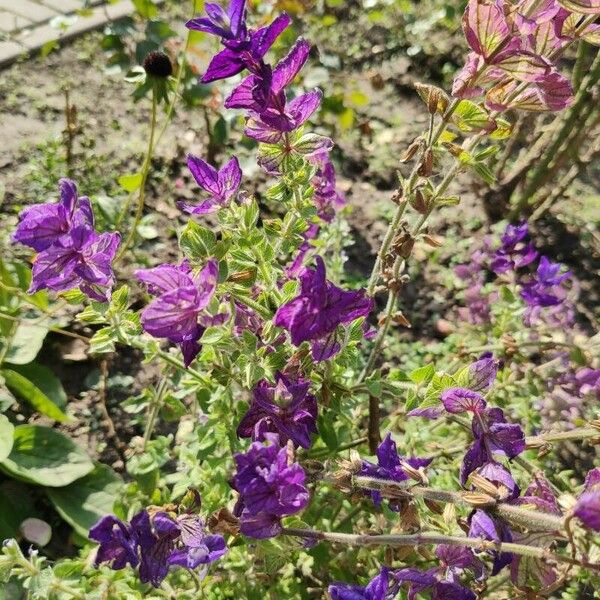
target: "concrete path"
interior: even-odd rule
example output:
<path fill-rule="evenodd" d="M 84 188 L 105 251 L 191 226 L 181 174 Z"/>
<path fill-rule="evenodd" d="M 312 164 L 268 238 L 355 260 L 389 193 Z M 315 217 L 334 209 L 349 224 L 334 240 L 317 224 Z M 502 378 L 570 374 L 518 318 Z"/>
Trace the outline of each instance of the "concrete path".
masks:
<path fill-rule="evenodd" d="M 107 22 L 121 18 L 135 11 L 131 0 L 120 0 L 115 3 L 108 3 L 104 0 L 0 0 L 0 67 L 10 64 L 21 56 L 38 50 L 48 43 L 57 40 L 67 40 L 90 30 L 98 28 Z M 160 0 L 154 3 L 159 4 Z"/>

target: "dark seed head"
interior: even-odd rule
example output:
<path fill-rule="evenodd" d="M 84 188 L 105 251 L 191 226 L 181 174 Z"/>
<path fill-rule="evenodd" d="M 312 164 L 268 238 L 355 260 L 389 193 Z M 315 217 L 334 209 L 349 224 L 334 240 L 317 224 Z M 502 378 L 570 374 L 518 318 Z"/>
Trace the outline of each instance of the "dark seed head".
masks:
<path fill-rule="evenodd" d="M 173 69 L 171 61 L 168 55 L 160 51 L 151 51 L 146 57 L 143 63 L 143 67 L 147 74 L 153 76 L 161 78 L 166 78 L 172 75 Z"/>

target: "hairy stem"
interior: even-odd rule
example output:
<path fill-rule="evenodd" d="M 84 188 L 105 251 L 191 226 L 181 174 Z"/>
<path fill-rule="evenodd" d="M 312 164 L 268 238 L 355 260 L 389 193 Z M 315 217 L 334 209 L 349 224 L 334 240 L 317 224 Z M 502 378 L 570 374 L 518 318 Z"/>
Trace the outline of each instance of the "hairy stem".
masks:
<path fill-rule="evenodd" d="M 294 528 L 283 528 L 281 534 L 286 535 L 354 546 L 380 546 L 399 547 L 440 544 L 469 547 L 479 551 L 489 551 L 507 552 L 540 559 L 556 563 L 564 563 L 580 565 L 596 571 L 600 571 L 600 564 L 592 564 L 582 561 L 575 560 L 570 557 L 554 553 L 540 547 L 514 543 L 489 541 L 478 538 L 446 535 L 435 532 L 422 532 L 415 534 L 395 534 L 381 535 L 353 534 Z"/>
<path fill-rule="evenodd" d="M 154 145 L 157 117 L 157 94 L 155 89 L 152 90 L 152 98 L 151 121 L 147 152 L 142 166 L 140 186 L 138 196 L 137 207 L 134 222 L 130 225 L 130 229 L 127 237 L 125 241 L 122 245 L 115 259 L 115 263 L 123 257 L 133 241 L 134 240 L 137 228 L 142 218 L 145 204 L 145 194 L 146 184 L 151 164 L 155 143 Z"/>

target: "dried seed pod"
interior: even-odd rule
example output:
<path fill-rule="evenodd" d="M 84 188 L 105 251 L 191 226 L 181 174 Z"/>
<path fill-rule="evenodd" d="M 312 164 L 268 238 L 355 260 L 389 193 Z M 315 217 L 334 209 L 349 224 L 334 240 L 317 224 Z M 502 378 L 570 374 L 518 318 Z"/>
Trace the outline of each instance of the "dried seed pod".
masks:
<path fill-rule="evenodd" d="M 421 214 L 426 214 L 429 208 L 429 203 L 424 194 L 419 188 L 414 193 L 414 194 L 410 196 L 410 203 L 411 207 Z"/>
<path fill-rule="evenodd" d="M 213 533 L 235 535 L 239 534 L 239 519 L 232 514 L 225 506 L 208 517 L 207 524 L 208 529 Z"/>
<path fill-rule="evenodd" d="M 495 499 L 487 494 L 475 492 L 463 492 L 461 495 L 464 501 L 474 506 L 494 506 L 496 503 Z"/>
<path fill-rule="evenodd" d="M 418 173 L 421 177 L 428 177 L 432 174 L 433 170 L 433 159 L 434 159 L 432 150 L 428 149 L 424 154 L 420 166 L 419 164 Z"/>
<path fill-rule="evenodd" d="M 412 324 L 411 323 L 408 319 L 402 312 L 403 311 L 399 311 L 392 316 L 392 321 L 397 324 L 407 328 L 412 328 Z"/>
<path fill-rule="evenodd" d="M 400 159 L 400 162 L 405 163 L 412 159 L 416 155 L 418 151 L 424 147 L 425 141 L 420 137 L 413 140 L 405 152 Z"/>
<path fill-rule="evenodd" d="M 443 114 L 449 106 L 449 98 L 445 91 L 438 87 L 430 84 L 416 83 L 415 88 L 421 98 L 427 105 L 428 110 L 430 114 L 434 114 L 438 113 Z"/>
<path fill-rule="evenodd" d="M 441 247 L 443 245 L 441 241 L 427 234 L 426 233 L 423 237 L 424 242 L 428 245 L 435 248 Z"/>

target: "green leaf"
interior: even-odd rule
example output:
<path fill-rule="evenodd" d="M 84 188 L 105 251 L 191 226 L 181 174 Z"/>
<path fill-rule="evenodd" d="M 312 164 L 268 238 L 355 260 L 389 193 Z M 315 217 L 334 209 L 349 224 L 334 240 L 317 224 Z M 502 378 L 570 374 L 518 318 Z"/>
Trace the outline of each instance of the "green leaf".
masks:
<path fill-rule="evenodd" d="M 23 365 L 33 361 L 42 347 L 45 338 L 48 332 L 48 328 L 37 324 L 33 324 L 22 321 L 17 328 L 16 332 L 11 341 L 9 349 L 5 357 L 5 362 L 13 364 Z"/>
<path fill-rule="evenodd" d="M 16 537 L 19 535 L 19 525 L 26 519 L 30 517 L 37 516 L 32 496 L 26 485 L 14 480 L 6 480 L 0 486 L 0 540 Z"/>
<path fill-rule="evenodd" d="M 120 176 L 117 180 L 119 184 L 125 191 L 130 193 L 134 192 L 140 188 L 143 178 L 142 173 L 133 173 L 135 174 L 124 175 Z"/>
<path fill-rule="evenodd" d="M 433 377 L 435 373 L 435 369 L 432 363 L 413 371 L 409 374 L 409 378 L 415 383 L 418 384 L 429 383 Z"/>
<path fill-rule="evenodd" d="M 29 379 L 24 375 L 12 369 L 2 369 L 1 374 L 4 378 L 7 387 L 17 396 L 28 402 L 36 411 L 50 418 L 60 422 L 65 422 L 70 419 L 45 392 L 39 387 L 40 381 L 44 378 L 43 369 L 38 365 L 32 369 L 28 370 L 37 378 L 35 382 Z M 55 377 L 53 381 L 48 379 L 43 385 L 48 390 L 52 388 L 53 394 L 56 390 L 57 381 Z M 47 371 L 54 377 L 48 369 Z"/>
<path fill-rule="evenodd" d="M 0 462 L 1 462 L 8 457 L 13 446 L 14 426 L 4 414 L 0 414 Z"/>
<path fill-rule="evenodd" d="M 469 100 L 461 100 L 458 104 L 452 116 L 452 120 L 461 131 L 468 132 L 489 128 L 493 123 L 486 110 L 473 102 Z"/>
<path fill-rule="evenodd" d="M 90 340 L 89 351 L 90 354 L 101 354 L 113 352 L 115 349 L 115 344 L 117 340 L 117 334 L 111 326 L 102 328 L 96 332 Z"/>
<path fill-rule="evenodd" d="M 62 410 L 67 405 L 67 395 L 59 378 L 47 367 L 34 362 L 26 365 L 16 365 L 9 367 L 14 371 L 25 377 L 44 393 L 52 402 Z"/>
<path fill-rule="evenodd" d="M 123 481 L 108 465 L 97 464 L 92 472 L 65 487 L 47 490 L 48 496 L 59 514 L 68 523 L 82 536 L 87 537 L 90 528 L 102 517 L 113 512 L 113 506 L 123 486 Z"/>
<path fill-rule="evenodd" d="M 65 486 L 86 475 L 94 469 L 94 464 L 86 453 L 70 439 L 61 433 L 48 427 L 36 425 L 18 425 L 14 431 L 14 444 L 10 454 L 0 465 L 1 470 L 18 479 L 31 483 L 51 487 L 60 487 Z"/>
<path fill-rule="evenodd" d="M 179 244 L 182 251 L 188 258 L 195 260 L 208 257 L 213 255 L 216 243 L 216 236 L 212 231 L 190 220 L 182 232 L 179 240 Z"/>
<path fill-rule="evenodd" d="M 223 338 L 226 333 L 224 327 L 208 327 L 204 332 L 200 341 L 201 344 L 214 344 Z"/>

